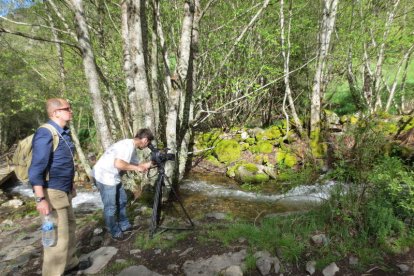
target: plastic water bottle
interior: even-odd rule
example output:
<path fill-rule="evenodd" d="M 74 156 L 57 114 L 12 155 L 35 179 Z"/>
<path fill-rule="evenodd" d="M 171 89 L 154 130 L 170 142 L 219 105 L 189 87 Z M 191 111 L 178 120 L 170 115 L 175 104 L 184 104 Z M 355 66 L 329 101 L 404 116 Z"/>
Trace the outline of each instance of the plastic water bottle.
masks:
<path fill-rule="evenodd" d="M 46 215 L 44 218 L 41 229 L 42 231 L 42 243 L 44 247 L 49 247 L 54 245 L 56 241 L 56 231 L 54 223 L 50 215 Z"/>

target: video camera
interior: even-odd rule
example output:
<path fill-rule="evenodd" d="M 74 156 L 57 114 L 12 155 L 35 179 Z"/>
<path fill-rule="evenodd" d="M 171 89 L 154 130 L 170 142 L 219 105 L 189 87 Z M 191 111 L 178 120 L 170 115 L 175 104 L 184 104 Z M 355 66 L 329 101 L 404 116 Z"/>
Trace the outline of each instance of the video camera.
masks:
<path fill-rule="evenodd" d="M 160 150 L 153 145 L 149 143 L 148 147 L 151 151 L 151 161 L 155 162 L 158 165 L 165 163 L 167 161 L 175 161 L 175 155 L 171 153 L 166 153 L 167 150 L 168 152 L 168 148 L 167 148 Z"/>

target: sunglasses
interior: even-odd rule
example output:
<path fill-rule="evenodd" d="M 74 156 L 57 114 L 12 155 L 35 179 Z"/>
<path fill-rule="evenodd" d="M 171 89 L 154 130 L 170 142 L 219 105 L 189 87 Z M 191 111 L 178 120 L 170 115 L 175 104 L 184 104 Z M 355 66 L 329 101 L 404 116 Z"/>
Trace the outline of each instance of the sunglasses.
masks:
<path fill-rule="evenodd" d="M 68 107 L 64 108 L 56 109 L 55 111 L 63 110 L 64 111 L 71 112 L 72 111 L 71 107 Z"/>

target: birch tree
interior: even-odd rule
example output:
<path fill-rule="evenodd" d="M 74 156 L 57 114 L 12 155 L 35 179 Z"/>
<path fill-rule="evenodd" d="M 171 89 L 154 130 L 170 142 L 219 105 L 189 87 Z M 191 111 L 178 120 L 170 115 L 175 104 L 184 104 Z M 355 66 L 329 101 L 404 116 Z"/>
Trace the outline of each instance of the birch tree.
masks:
<path fill-rule="evenodd" d="M 84 14 L 82 0 L 70 0 L 75 14 L 75 20 L 77 27 L 77 35 L 79 46 L 81 50 L 85 76 L 87 80 L 93 105 L 93 111 L 95 123 L 100 140 L 104 149 L 108 148 L 113 143 L 105 117 L 99 84 L 99 78 L 95 62 L 93 50 L 90 41 L 88 28 Z"/>
<path fill-rule="evenodd" d="M 331 44 L 331 38 L 336 19 L 337 9 L 338 4 L 339 0 L 322 0 L 323 7 L 323 11 L 322 18 L 320 25 L 319 38 L 316 67 L 313 84 L 311 98 L 311 109 L 310 128 L 311 132 L 319 132 L 320 128 L 321 116 L 321 100 L 323 96 L 323 85 L 326 78 L 325 72 L 327 60 L 329 52 L 329 48 Z"/>
<path fill-rule="evenodd" d="M 298 116 L 296 110 L 292 94 L 290 83 L 290 55 L 291 45 L 290 36 L 292 16 L 292 3 L 293 2 L 289 1 L 289 8 L 287 30 L 287 39 L 285 36 L 285 27 L 284 4 L 284 0 L 280 0 L 280 36 L 283 60 L 284 61 L 283 66 L 284 78 L 285 88 L 285 92 L 284 103 L 288 99 L 290 111 L 292 115 L 295 125 L 299 132 L 302 137 L 304 135 L 302 125 Z M 289 119 L 288 114 L 286 117 L 287 125 L 289 124 Z"/>
<path fill-rule="evenodd" d="M 132 61 L 132 70 L 138 109 L 138 114 L 132 114 L 132 116 L 136 116 L 140 119 L 132 121 L 136 124 L 133 127 L 134 134 L 139 128 L 149 128 L 154 131 L 155 122 L 154 121 L 154 114 L 150 92 L 148 78 L 147 74 L 148 70 L 148 65 L 146 61 L 148 53 L 144 38 L 146 32 L 145 25 L 143 25 L 143 19 L 145 16 L 144 8 L 145 10 L 145 1 L 141 0 L 131 0 L 129 12 L 130 11 L 128 24 L 129 30 L 129 44 Z"/>

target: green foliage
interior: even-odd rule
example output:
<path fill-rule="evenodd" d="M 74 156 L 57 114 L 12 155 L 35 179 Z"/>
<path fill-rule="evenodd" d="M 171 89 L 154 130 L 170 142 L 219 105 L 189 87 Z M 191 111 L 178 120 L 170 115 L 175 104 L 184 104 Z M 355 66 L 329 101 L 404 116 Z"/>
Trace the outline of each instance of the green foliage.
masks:
<path fill-rule="evenodd" d="M 375 200 L 368 202 L 365 212 L 366 221 L 365 230 L 370 237 L 374 237 L 381 244 L 385 244 L 388 238 L 401 235 L 404 228 L 403 222 L 397 218 L 394 214 L 392 206 L 386 202 L 384 203 L 383 198 L 381 201 Z"/>
<path fill-rule="evenodd" d="M 301 185 L 305 185 L 314 184 L 320 176 L 318 172 L 320 169 L 313 164 L 309 162 L 303 166 L 298 169 L 293 169 L 289 167 L 285 166 L 279 167 L 278 176 L 278 180 L 285 183 L 289 184 L 294 187 Z"/>
<path fill-rule="evenodd" d="M 382 132 L 377 129 L 377 124 L 375 120 L 371 120 L 371 117 L 364 120 L 361 119 L 358 123 L 352 127 L 350 127 L 346 133 L 340 137 L 338 137 L 337 146 L 334 151 L 335 157 L 334 164 L 334 169 L 331 174 L 335 178 L 344 182 L 367 183 L 373 167 L 379 159 L 383 158 L 385 152 L 386 138 Z"/>
<path fill-rule="evenodd" d="M 244 183 L 240 186 L 242 190 L 252 192 L 256 192 L 260 191 L 261 187 L 260 186 L 248 183 Z"/>
<path fill-rule="evenodd" d="M 373 183 L 377 195 L 380 194 L 382 199 L 389 203 L 392 207 L 396 215 L 402 217 L 414 217 L 414 176 L 413 171 L 407 169 L 401 160 L 395 157 L 385 157 L 377 163 L 370 174 L 369 181 Z"/>

